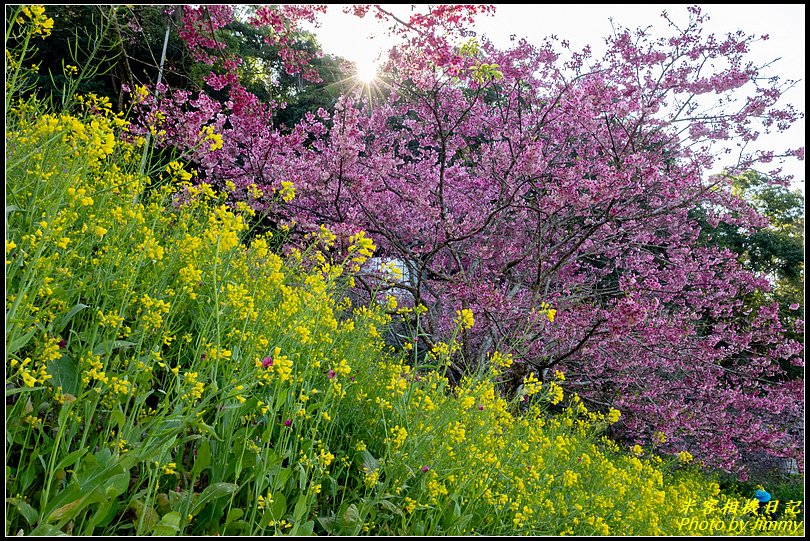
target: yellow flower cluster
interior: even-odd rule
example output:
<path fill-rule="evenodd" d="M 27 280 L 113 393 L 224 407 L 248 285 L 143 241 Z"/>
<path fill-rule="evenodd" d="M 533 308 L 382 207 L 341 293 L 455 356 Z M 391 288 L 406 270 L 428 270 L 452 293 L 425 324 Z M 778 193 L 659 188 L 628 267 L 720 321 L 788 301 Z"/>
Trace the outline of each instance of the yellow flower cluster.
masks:
<path fill-rule="evenodd" d="M 564 394 L 562 388 L 553 381 L 549 382 L 548 391 L 548 400 L 552 405 L 556 405 L 560 403 L 563 399 Z"/>
<path fill-rule="evenodd" d="M 257 498 L 257 508 L 261 510 L 267 508 L 273 504 L 274 500 L 271 492 L 268 492 L 266 497 L 260 494 Z"/>
<path fill-rule="evenodd" d="M 513 359 L 511 354 L 503 354 L 500 352 L 496 351 L 490 356 L 489 363 L 493 368 L 499 369 L 505 369 L 510 367 L 513 363 Z"/>
<path fill-rule="evenodd" d="M 188 400 L 197 400 L 201 398 L 205 387 L 204 383 L 198 381 L 199 374 L 196 372 L 185 372 L 183 376 L 185 387 L 186 385 L 187 390 L 181 397 L 181 399 Z"/>
<path fill-rule="evenodd" d="M 275 347 L 273 354 L 273 363 L 270 368 L 278 377 L 283 382 L 290 380 L 292 373 L 293 363 L 287 356 L 281 355 L 281 347 Z"/>
<path fill-rule="evenodd" d="M 540 313 L 545 314 L 549 322 L 553 322 L 556 316 L 556 309 L 553 309 L 546 301 L 541 303 Z"/>
<path fill-rule="evenodd" d="M 153 299 L 149 294 L 144 294 L 140 300 L 140 306 L 137 313 L 140 314 L 140 319 L 145 325 L 147 329 L 154 330 L 160 329 L 163 323 L 163 316 L 169 313 L 171 306 L 168 302 L 158 299 Z"/>
<path fill-rule="evenodd" d="M 216 133 L 212 126 L 204 126 L 199 135 L 201 139 L 201 144 L 208 143 L 208 150 L 213 151 L 221 149 L 223 146 L 223 140 L 221 135 Z"/>
<path fill-rule="evenodd" d="M 281 189 L 279 190 L 279 194 L 281 198 L 284 202 L 289 202 L 293 200 L 295 196 L 295 191 L 293 183 L 288 181 L 281 181 Z"/>
<path fill-rule="evenodd" d="M 474 323 L 474 319 L 473 315 L 472 310 L 468 309 L 465 309 L 456 311 L 457 317 L 455 321 L 455 324 L 462 329 L 469 329 L 473 327 Z"/>
<path fill-rule="evenodd" d="M 693 461 L 693 456 L 687 451 L 682 451 L 678 453 L 678 460 L 682 463 L 687 464 Z"/>
<path fill-rule="evenodd" d="M 402 446 L 406 439 L 408 435 L 407 431 L 404 427 L 396 426 L 391 429 L 390 442 L 394 450 Z"/>
<path fill-rule="evenodd" d="M 166 166 L 165 170 L 169 175 L 170 178 L 174 180 L 184 181 L 188 181 L 192 179 L 192 174 L 186 171 L 181 164 L 177 161 L 172 161 Z"/>
<path fill-rule="evenodd" d="M 352 263 L 351 269 L 355 271 L 359 270 L 360 266 L 368 260 L 368 258 L 372 257 L 376 247 L 371 238 L 369 238 L 363 230 L 349 237 L 350 246 L 348 248 L 348 252 L 351 257 L 350 260 Z"/>
<path fill-rule="evenodd" d="M 54 23 L 53 19 L 45 15 L 45 8 L 41 5 L 35 5 L 31 6 L 23 6 L 21 11 L 31 25 L 31 31 L 33 35 L 43 38 L 50 36 Z M 18 17 L 17 22 L 24 25 L 27 22 L 23 19 Z"/>
<path fill-rule="evenodd" d="M 325 449 L 321 449 L 321 450 L 318 456 L 319 461 L 322 467 L 325 468 L 329 466 L 333 461 L 335 457 L 332 453 L 329 452 Z"/>
<path fill-rule="evenodd" d="M 537 378 L 534 372 L 531 372 L 524 378 L 523 383 L 523 394 L 527 396 L 531 396 L 541 391 L 542 387 L 542 383 Z"/>

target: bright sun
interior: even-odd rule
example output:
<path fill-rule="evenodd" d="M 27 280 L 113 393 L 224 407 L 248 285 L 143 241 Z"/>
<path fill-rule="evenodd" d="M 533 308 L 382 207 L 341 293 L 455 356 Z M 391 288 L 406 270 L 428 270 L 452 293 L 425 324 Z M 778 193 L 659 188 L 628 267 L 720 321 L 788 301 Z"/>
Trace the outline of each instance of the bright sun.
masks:
<path fill-rule="evenodd" d="M 362 83 L 368 84 L 372 82 L 376 79 L 378 66 L 374 61 L 367 60 L 356 61 L 356 76 Z"/>

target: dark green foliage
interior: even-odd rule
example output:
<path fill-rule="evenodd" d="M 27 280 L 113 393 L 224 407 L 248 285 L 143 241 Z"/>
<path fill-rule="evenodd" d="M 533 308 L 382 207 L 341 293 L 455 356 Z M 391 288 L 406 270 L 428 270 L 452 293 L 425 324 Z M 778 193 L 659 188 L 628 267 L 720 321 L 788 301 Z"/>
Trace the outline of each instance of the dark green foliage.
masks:
<path fill-rule="evenodd" d="M 766 275 L 773 285 L 772 291 L 764 294 L 751 295 L 746 300 L 747 307 L 752 308 L 775 301 L 779 303 L 780 318 L 786 329 L 786 337 L 804 344 L 803 333 L 796 330 L 795 321 L 803 317 L 804 309 L 804 196 L 798 191 L 770 183 L 767 177 L 755 171 L 748 171 L 734 178 L 734 191 L 768 219 L 769 225 L 750 232 L 743 231 L 736 226 L 723 222 L 714 227 L 709 224 L 702 209 L 695 209 L 691 215 L 702 225 L 701 241 L 731 250 L 738 256 L 738 260 L 749 270 Z M 803 376 L 803 369 L 793 366 L 785 366 L 791 379 Z M 798 309 L 790 309 L 791 305 L 798 305 Z"/>
<path fill-rule="evenodd" d="M 198 91 L 206 87 L 203 78 L 212 68 L 194 61 L 178 33 L 182 23 L 182 6 L 148 5 L 122 6 L 62 5 L 48 7 L 48 14 L 55 20 L 53 35 L 41 42 L 37 61 L 41 62 L 36 84 L 42 97 L 53 96 L 55 104 L 67 102 L 65 92 L 70 86 L 64 67 L 68 65 L 92 67 L 94 71 L 78 75 L 80 80 L 70 95 L 92 92 L 109 98 L 115 109 L 121 111 L 127 107 L 129 97 L 123 88 L 137 84 L 153 85 L 157 80 L 166 29 L 170 29 L 162 81 L 171 88 Z M 316 83 L 305 80 L 300 74 L 290 75 L 284 69 L 280 54 L 281 47 L 269 44 L 264 40 L 270 30 L 255 27 L 247 22 L 254 7 L 242 6 L 235 21 L 215 32 L 216 39 L 222 42 L 226 54 L 242 59 L 239 73 L 240 83 L 264 102 L 283 102 L 287 106 L 277 110 L 274 121 L 277 126 L 291 128 L 308 112 L 322 108 L 330 111 L 339 96 L 349 90 L 343 60 L 333 56 L 314 57 L 311 63 L 323 81 Z M 294 35 L 291 45 L 314 55 L 320 48 L 313 33 L 301 30 Z M 209 94 L 223 101 L 228 100 L 227 89 L 213 93 L 209 87 Z"/>

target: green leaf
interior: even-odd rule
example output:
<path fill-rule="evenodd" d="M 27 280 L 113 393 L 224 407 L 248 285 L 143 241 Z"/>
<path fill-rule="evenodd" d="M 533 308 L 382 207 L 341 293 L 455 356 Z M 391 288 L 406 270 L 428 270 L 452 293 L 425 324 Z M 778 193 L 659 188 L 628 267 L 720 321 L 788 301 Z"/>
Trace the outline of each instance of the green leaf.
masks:
<path fill-rule="evenodd" d="M 361 454 L 361 463 L 362 467 L 366 469 L 366 471 L 370 473 L 379 468 L 380 462 L 375 458 L 371 454 L 368 450 L 364 450 Z"/>
<path fill-rule="evenodd" d="M 10 355 L 24 347 L 38 330 L 36 327 L 23 336 L 19 336 L 9 343 L 7 344 L 6 353 L 7 359 L 9 355 Z"/>
<path fill-rule="evenodd" d="M 104 482 L 104 494 L 109 499 L 115 499 L 120 495 L 125 493 L 128 487 L 130 479 L 128 472 L 125 472 L 111 477 Z"/>
<path fill-rule="evenodd" d="M 273 492 L 280 490 L 285 486 L 288 480 L 292 474 L 292 470 L 288 467 L 280 470 L 277 475 L 273 477 Z"/>
<path fill-rule="evenodd" d="M 157 524 L 159 517 L 155 510 L 150 505 L 149 507 L 145 506 L 143 502 L 139 500 L 133 500 L 130 504 L 129 508 L 134 510 L 136 517 L 134 524 L 137 528 L 139 524 L 143 521 L 144 531 L 149 532 Z"/>
<path fill-rule="evenodd" d="M 96 527 L 103 527 L 108 525 L 114 519 L 117 514 L 118 508 L 118 499 L 113 499 L 99 504 L 96 510 L 89 519 L 85 523 L 83 535 L 93 535 Z"/>
<path fill-rule="evenodd" d="M 89 306 L 84 304 L 79 303 L 74 306 L 65 314 L 56 320 L 53 326 L 53 333 L 56 334 L 60 333 L 67 325 L 70 321 L 77 313 L 83 309 Z"/>
<path fill-rule="evenodd" d="M 134 346 L 136 343 L 128 341 L 120 340 L 114 340 L 110 346 L 109 343 L 103 343 L 96 346 L 93 351 L 93 354 L 98 355 L 103 353 L 107 353 L 111 352 L 116 349 L 121 348 L 126 348 Z M 109 344 L 109 349 L 106 348 Z"/>
<path fill-rule="evenodd" d="M 293 529 L 289 533 L 289 535 L 308 536 L 312 536 L 314 528 L 314 523 L 313 519 L 300 524 L 296 524 Z"/>
<path fill-rule="evenodd" d="M 226 525 L 224 534 L 228 534 L 235 531 L 244 533 L 250 531 L 251 525 L 247 521 L 243 520 L 235 520 L 235 521 Z"/>
<path fill-rule="evenodd" d="M 198 477 L 200 473 L 209 467 L 211 463 L 211 448 L 208 440 L 202 439 L 197 450 L 197 457 L 192 468 L 191 473 L 192 477 L 194 478 Z"/>
<path fill-rule="evenodd" d="M 42 536 L 46 537 L 57 536 L 66 536 L 66 534 L 56 527 L 46 523 L 47 524 L 42 524 L 28 534 L 30 536 Z"/>
<path fill-rule="evenodd" d="M 204 423 L 200 422 L 196 426 L 204 430 L 207 434 L 209 436 L 215 440 L 221 442 L 226 441 L 218 435 L 213 427 Z"/>
<path fill-rule="evenodd" d="M 282 493 L 274 494 L 273 498 L 274 502 L 270 509 L 271 515 L 277 520 L 281 519 L 286 512 L 287 508 L 287 503 L 286 496 Z"/>
<path fill-rule="evenodd" d="M 67 468 L 75 464 L 77 460 L 86 454 L 89 449 L 87 448 L 83 448 L 72 452 L 60 460 L 56 465 L 53 471 L 57 471 L 61 469 Z"/>
<path fill-rule="evenodd" d="M 322 517 L 318 517 L 318 521 L 321 525 L 326 531 L 330 535 L 338 535 L 337 519 L 333 516 L 324 516 Z"/>
<path fill-rule="evenodd" d="M 385 510 L 400 516 L 404 516 L 403 511 L 391 501 L 386 499 L 382 499 L 378 501 L 380 506 Z"/>
<path fill-rule="evenodd" d="M 38 386 L 36 387 L 31 387 L 11 388 L 7 388 L 5 394 L 6 397 L 25 392 L 32 392 L 38 390 L 45 389 L 45 386 Z"/>
<path fill-rule="evenodd" d="M 84 506 L 81 504 L 85 503 L 89 495 L 79 498 L 52 511 L 48 517 L 48 521 L 58 521 L 67 516 L 76 516 L 71 514 L 71 512 L 76 511 L 76 515 Z M 76 510 L 77 506 L 80 509 Z"/>
<path fill-rule="evenodd" d="M 43 516 L 47 517 L 46 522 L 57 522 L 60 527 L 77 516 L 91 504 L 107 502 L 126 492 L 129 482 L 128 468 L 139 458 L 133 453 L 129 453 L 120 457 L 112 455 L 109 449 L 104 448 L 93 455 L 87 455 L 80 468 L 73 477 L 67 488 L 56 495 L 48 504 L 47 509 L 43 510 Z"/>
<path fill-rule="evenodd" d="M 69 355 L 63 355 L 59 358 L 51 361 L 47 364 L 48 373 L 52 376 L 52 384 L 56 387 L 61 387 L 63 394 L 71 394 L 77 397 L 80 392 L 80 378 L 78 362 L 74 361 Z"/>
<path fill-rule="evenodd" d="M 300 492 L 303 492 L 306 488 L 309 477 L 309 475 L 306 469 L 301 463 L 297 463 L 296 467 L 298 471 L 298 488 Z"/>
<path fill-rule="evenodd" d="M 190 513 L 192 515 L 197 515 L 209 502 L 222 497 L 231 495 L 238 489 L 238 485 L 231 483 L 215 483 L 205 488 L 194 505 Z"/>
<path fill-rule="evenodd" d="M 110 419 L 117 424 L 119 435 L 126 422 L 126 417 L 124 413 L 119 409 L 110 411 Z"/>
<path fill-rule="evenodd" d="M 349 505 L 343 504 L 339 510 L 337 517 L 337 523 L 340 533 L 354 536 L 358 534 L 362 528 L 363 521 L 362 520 L 358 509 L 356 505 L 352 503 Z"/>
<path fill-rule="evenodd" d="M 293 522 L 297 524 L 305 516 L 309 509 L 306 495 L 300 495 L 297 500 L 294 508 L 293 515 Z"/>
<path fill-rule="evenodd" d="M 173 536 L 179 533 L 181 517 L 179 513 L 175 511 L 172 511 L 163 516 L 158 524 L 154 528 L 152 531 L 153 535 L 168 536 Z"/>
<path fill-rule="evenodd" d="M 38 516 L 37 510 L 20 498 L 12 497 L 6 498 L 6 502 L 14 506 L 30 526 L 36 523 Z"/>
<path fill-rule="evenodd" d="M 240 508 L 234 508 L 229 511 L 226 518 L 225 523 L 226 526 L 231 523 L 239 519 L 244 515 L 244 511 Z"/>

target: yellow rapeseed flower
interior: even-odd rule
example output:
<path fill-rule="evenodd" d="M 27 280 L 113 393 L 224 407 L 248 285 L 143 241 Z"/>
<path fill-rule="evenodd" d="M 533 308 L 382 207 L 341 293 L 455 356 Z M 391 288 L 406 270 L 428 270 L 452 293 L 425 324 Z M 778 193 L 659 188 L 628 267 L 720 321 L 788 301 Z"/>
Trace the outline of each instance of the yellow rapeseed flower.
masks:
<path fill-rule="evenodd" d="M 474 323 L 474 319 L 472 310 L 468 309 L 456 310 L 457 317 L 455 321 L 456 325 L 457 325 L 463 329 L 469 329 L 473 327 Z"/>

